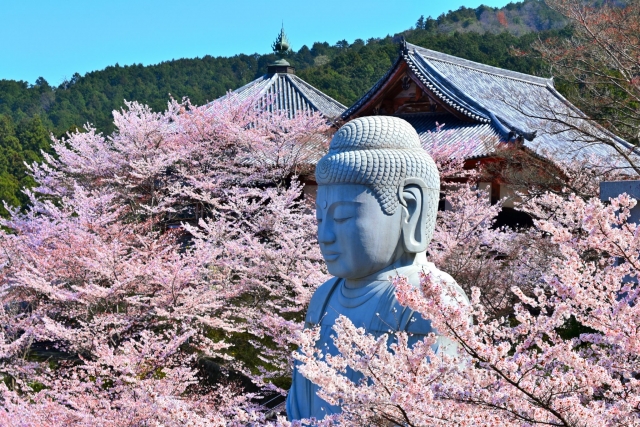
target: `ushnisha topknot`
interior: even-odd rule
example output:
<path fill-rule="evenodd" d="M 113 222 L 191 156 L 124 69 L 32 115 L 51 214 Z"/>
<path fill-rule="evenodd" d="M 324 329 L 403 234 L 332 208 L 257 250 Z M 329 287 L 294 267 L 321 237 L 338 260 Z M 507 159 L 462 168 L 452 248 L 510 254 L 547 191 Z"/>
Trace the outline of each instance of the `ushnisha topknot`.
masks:
<path fill-rule="evenodd" d="M 434 161 L 422 147 L 418 134 L 408 122 L 400 118 L 388 116 L 370 116 L 355 119 L 343 125 L 333 137 L 328 153 L 318 162 L 316 169 L 316 180 L 319 185 L 338 184 L 362 184 L 371 187 L 384 212 L 389 215 L 394 213 L 399 203 L 398 190 L 406 178 L 423 178 L 427 188 L 435 192 L 434 202 L 436 210 L 440 187 L 439 173 Z"/>

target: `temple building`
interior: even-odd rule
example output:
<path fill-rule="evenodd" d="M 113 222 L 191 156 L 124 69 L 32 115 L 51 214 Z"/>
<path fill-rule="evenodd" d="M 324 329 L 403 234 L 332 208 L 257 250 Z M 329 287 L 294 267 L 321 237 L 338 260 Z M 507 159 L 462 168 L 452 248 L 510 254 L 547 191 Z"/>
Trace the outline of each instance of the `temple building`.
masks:
<path fill-rule="evenodd" d="M 330 121 L 334 121 L 339 118 L 347 107 L 332 98 L 295 75 L 295 69 L 284 57 L 290 49 L 290 44 L 283 28 L 272 46 L 273 50 L 280 58 L 268 65 L 266 74 L 251 82 L 233 91 L 232 95 L 242 100 L 252 97 L 256 98 L 258 102 L 264 103 L 268 108 L 278 110 L 285 110 L 292 116 L 299 112 L 311 111 L 320 113 Z"/>
<path fill-rule="evenodd" d="M 434 143 L 447 145 L 464 146 L 467 150 L 466 166 L 470 168 L 483 164 L 500 162 L 505 148 L 517 148 L 528 157 L 529 161 L 542 161 L 551 165 L 575 161 L 594 163 L 612 168 L 629 168 L 624 156 L 637 158 L 633 145 L 613 135 L 591 121 L 554 88 L 553 79 L 538 77 L 485 65 L 403 42 L 399 56 L 387 73 L 365 94 L 341 115 L 342 122 L 369 115 L 393 115 L 407 120 L 417 131 L 426 147 Z M 490 192 L 492 202 L 514 194 L 504 176 L 494 172 L 482 185 Z M 513 206 L 514 196 L 505 206 Z"/>
<path fill-rule="evenodd" d="M 354 104 L 348 108 L 296 76 L 295 70 L 283 57 L 291 49 L 283 28 L 272 47 L 280 59 L 270 64 L 265 75 L 232 92 L 239 99 L 254 97 L 274 109 L 288 111 L 291 116 L 301 111 L 318 111 L 337 127 L 354 118 L 371 115 L 393 115 L 407 120 L 417 131 L 427 149 L 433 144 L 465 148 L 465 168 L 496 165 L 479 185 L 490 194 L 492 203 L 507 197 L 504 207 L 511 208 L 515 199 L 513 182 L 499 169 L 505 162 L 504 155 L 510 148 L 512 153 L 519 153 L 519 164 L 540 163 L 537 168 L 551 175 L 561 174 L 561 169 L 554 166 L 575 161 L 600 166 L 630 170 L 628 158 L 640 163 L 634 146 L 610 133 L 592 121 L 554 88 L 553 79 L 534 76 L 482 64 L 421 47 L 402 41 L 398 58 L 384 76 Z M 308 192 L 315 193 L 313 173 L 304 178 Z"/>
<path fill-rule="evenodd" d="M 436 122 L 445 126 L 441 130 L 447 130 L 446 143 L 458 144 L 464 139 L 478 142 L 473 157 L 490 155 L 495 148 L 495 143 L 519 143 L 532 152 L 544 157 L 551 156 L 555 159 L 583 159 L 593 156 L 606 158 L 617 152 L 614 148 L 596 142 L 608 138 L 626 152 L 634 147 L 594 124 L 554 88 L 553 79 L 538 77 L 482 64 L 427 49 L 405 42 L 394 65 L 375 85 L 340 117 L 344 122 L 360 116 L 381 114 L 400 116 L 410 122 L 423 137 L 436 130 Z"/>

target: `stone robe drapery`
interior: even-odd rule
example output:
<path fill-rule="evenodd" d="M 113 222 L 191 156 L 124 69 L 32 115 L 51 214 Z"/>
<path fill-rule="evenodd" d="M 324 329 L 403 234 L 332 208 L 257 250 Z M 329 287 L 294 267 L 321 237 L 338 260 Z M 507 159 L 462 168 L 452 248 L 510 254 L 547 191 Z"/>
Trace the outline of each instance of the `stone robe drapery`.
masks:
<path fill-rule="evenodd" d="M 463 291 L 449 275 L 437 269 L 433 263 L 427 263 L 382 272 L 364 286 L 357 288 L 347 288 L 343 279 L 333 278 L 326 282 L 318 288 L 311 299 L 305 322 L 307 328 L 320 325 L 320 343 L 326 344 L 322 351 L 335 356 L 338 352 L 331 337 L 336 319 L 341 315 L 348 317 L 356 327 L 363 327 L 368 333 L 379 336 L 390 331 L 405 331 L 411 333 L 408 344 L 412 345 L 425 337 L 432 332 L 437 333 L 431 326 L 431 322 L 412 310 L 399 304 L 395 295 L 395 289 L 388 276 L 397 274 L 408 277 L 410 283 L 419 286 L 419 272 L 431 273 L 435 280 L 442 280 L 458 291 L 462 300 L 469 303 Z M 330 405 L 317 395 L 318 387 L 299 373 L 296 362 L 294 369 L 292 386 L 287 397 L 286 408 L 289 419 L 294 420 L 314 417 L 321 420 L 326 415 L 341 412 L 339 407 Z M 432 349 L 439 354 L 455 354 L 456 346 L 445 337 L 440 337 Z M 360 374 L 347 368 L 346 376 L 356 384 L 362 377 Z"/>

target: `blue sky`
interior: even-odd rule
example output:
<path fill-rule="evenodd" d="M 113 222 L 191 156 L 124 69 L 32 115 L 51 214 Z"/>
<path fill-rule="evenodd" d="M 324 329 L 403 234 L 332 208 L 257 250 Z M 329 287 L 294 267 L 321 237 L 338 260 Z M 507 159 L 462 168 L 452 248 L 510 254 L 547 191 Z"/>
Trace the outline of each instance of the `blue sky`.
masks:
<path fill-rule="evenodd" d="M 200 57 L 205 55 L 230 56 L 240 53 L 268 53 L 283 21 L 293 49 L 298 50 L 304 43 L 310 47 L 316 41 L 326 41 L 332 44 L 343 38 L 350 42 L 358 38 L 381 37 L 399 32 L 414 25 L 420 15 L 436 17 L 442 13 L 465 6 L 474 8 L 482 4 L 497 7 L 507 4 L 507 0 L 451 0 L 446 2 L 409 0 L 325 0 L 321 1 L 193 0 L 182 1 L 156 0 L 0 0 L 0 79 L 24 80 L 32 84 L 41 75 L 51 84 L 57 85 L 77 72 L 81 74 L 115 64 L 126 65 L 136 63 L 153 64 L 172 59 Z"/>

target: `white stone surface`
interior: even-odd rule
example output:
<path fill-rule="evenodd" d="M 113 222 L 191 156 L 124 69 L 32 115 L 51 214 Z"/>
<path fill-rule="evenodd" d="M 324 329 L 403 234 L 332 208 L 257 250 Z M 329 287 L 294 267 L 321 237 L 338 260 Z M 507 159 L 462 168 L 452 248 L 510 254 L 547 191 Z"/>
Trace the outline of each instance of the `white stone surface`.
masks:
<path fill-rule="evenodd" d="M 427 261 L 426 250 L 434 231 L 440 190 L 439 173 L 432 159 L 422 148 L 417 133 L 409 123 L 396 117 L 376 116 L 359 118 L 344 125 L 334 136 L 328 154 L 321 159 L 316 170 L 317 191 L 316 208 L 318 223 L 318 242 L 329 271 L 334 277 L 319 287 L 312 297 L 306 318 L 306 327 L 320 325 L 321 337 L 317 345 L 330 355 L 338 353 L 331 338 L 333 325 L 340 314 L 346 316 L 356 325 L 375 335 L 386 333 L 390 330 L 412 332 L 410 342 L 414 343 L 434 331 L 429 321 L 398 303 L 390 277 L 397 274 L 407 276 L 414 286 L 418 286 L 420 271 L 430 272 L 457 290 L 463 301 L 468 301 L 463 292 L 451 277 Z M 317 387 L 305 378 L 295 368 L 292 387 L 287 398 L 287 413 L 290 419 L 317 418 L 340 411 L 340 407 L 330 406 L 316 395 Z M 440 353 L 456 352 L 456 347 L 442 336 L 433 348 Z M 346 375 L 354 382 L 361 378 L 349 369 Z"/>

